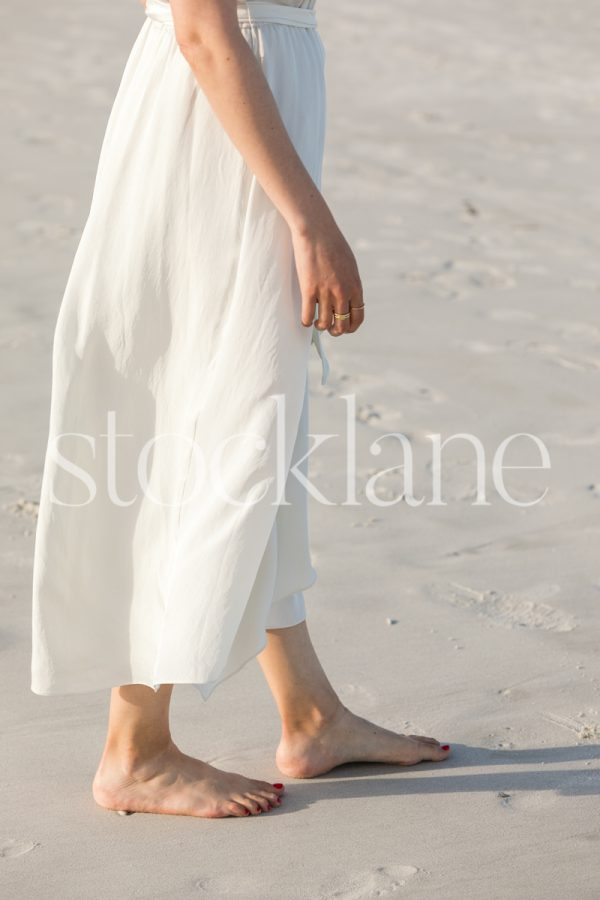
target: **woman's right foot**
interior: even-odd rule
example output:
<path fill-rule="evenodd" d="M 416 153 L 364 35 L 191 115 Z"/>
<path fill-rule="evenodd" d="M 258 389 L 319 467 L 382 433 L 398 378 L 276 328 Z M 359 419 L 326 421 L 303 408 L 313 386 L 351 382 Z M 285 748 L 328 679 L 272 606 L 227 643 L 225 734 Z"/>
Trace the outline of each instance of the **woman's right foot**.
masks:
<path fill-rule="evenodd" d="M 105 750 L 93 783 L 93 795 L 96 802 L 104 808 L 119 811 L 158 813 L 214 818 L 233 816 L 239 817 L 268 811 L 281 803 L 283 785 L 278 786 L 220 770 L 183 753 L 170 741 L 165 749 L 151 758 L 141 761 L 126 759 L 116 751 Z"/>

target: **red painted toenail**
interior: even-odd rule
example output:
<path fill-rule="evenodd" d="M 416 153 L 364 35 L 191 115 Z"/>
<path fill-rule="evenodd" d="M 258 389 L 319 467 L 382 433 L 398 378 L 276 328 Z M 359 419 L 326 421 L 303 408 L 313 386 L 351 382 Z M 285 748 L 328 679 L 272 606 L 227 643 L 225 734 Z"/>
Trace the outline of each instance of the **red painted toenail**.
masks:
<path fill-rule="evenodd" d="M 248 810 L 246 810 L 244 814 L 245 815 L 250 815 L 250 811 Z"/>
<path fill-rule="evenodd" d="M 285 785 L 278 783 L 273 784 L 273 786 L 277 789 L 282 789 L 284 786 Z"/>
<path fill-rule="evenodd" d="M 446 744 L 444 745 L 442 745 L 441 748 L 443 751 L 447 751 L 450 749 L 450 745 Z"/>

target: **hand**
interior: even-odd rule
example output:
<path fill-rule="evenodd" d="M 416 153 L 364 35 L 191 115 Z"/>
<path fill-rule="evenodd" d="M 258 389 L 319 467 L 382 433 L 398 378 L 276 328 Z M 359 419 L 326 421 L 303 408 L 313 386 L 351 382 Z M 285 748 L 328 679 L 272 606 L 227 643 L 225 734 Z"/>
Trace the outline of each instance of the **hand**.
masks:
<path fill-rule="evenodd" d="M 236 10 L 236 0 L 170 0 L 177 43 L 217 117 L 269 198 L 288 224 L 292 235 L 296 265 L 302 294 L 302 323 L 312 328 L 318 303 L 318 328 L 336 336 L 357 330 L 364 318 L 362 288 L 355 258 L 309 172 L 302 161 L 284 125 L 274 96 L 258 59 L 240 31 Z M 334 313 L 348 318 L 334 318 Z"/>
<path fill-rule="evenodd" d="M 302 297 L 302 323 L 308 327 L 314 325 L 320 330 L 326 330 L 333 336 L 355 332 L 364 321 L 363 294 L 361 282 L 356 261 L 351 249 L 332 217 L 328 217 L 323 221 L 314 223 L 300 230 L 291 229 L 296 266 Z M 341 315 L 351 314 L 345 319 L 335 318 L 334 313 Z M 318 319 L 314 321 L 318 304 Z"/>

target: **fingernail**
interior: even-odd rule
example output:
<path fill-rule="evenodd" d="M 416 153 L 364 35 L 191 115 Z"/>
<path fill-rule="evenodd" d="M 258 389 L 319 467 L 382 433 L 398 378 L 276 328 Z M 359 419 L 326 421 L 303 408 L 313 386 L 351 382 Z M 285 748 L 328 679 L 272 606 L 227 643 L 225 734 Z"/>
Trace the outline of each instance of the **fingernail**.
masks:
<path fill-rule="evenodd" d="M 284 786 L 285 785 L 278 783 L 273 784 L 273 786 L 277 789 L 282 789 Z"/>
<path fill-rule="evenodd" d="M 446 745 L 442 745 L 441 748 L 443 751 L 447 751 L 450 749 L 450 745 L 448 744 L 444 744 Z"/>

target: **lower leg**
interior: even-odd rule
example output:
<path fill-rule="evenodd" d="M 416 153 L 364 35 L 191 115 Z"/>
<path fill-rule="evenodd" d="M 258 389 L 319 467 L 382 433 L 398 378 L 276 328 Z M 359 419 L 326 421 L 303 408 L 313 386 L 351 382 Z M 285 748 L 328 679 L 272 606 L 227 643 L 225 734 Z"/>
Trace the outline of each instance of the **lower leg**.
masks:
<path fill-rule="evenodd" d="M 217 769 L 180 751 L 171 738 L 169 723 L 169 711 L 173 685 L 162 685 L 157 692 L 144 685 L 127 685 L 112 689 L 107 740 L 93 784 L 93 795 L 98 804 L 109 809 L 146 812 L 181 814 L 208 817 L 239 816 L 266 811 L 279 803 L 282 788 Z"/>
<path fill-rule="evenodd" d="M 172 742 L 170 731 L 169 716 L 173 685 L 161 685 L 157 692 L 143 685 L 128 685 L 112 689 L 107 737 L 104 754 L 109 757 L 119 758 L 126 771 L 167 750 Z"/>
<path fill-rule="evenodd" d="M 399 765 L 411 765 L 425 760 L 439 761 L 448 757 L 449 745 L 442 746 L 434 738 L 394 733 L 353 714 L 342 704 L 326 676 L 313 647 L 306 624 L 302 623 L 288 628 L 268 630 L 267 647 L 258 658 L 280 713 L 282 724 L 282 736 L 276 759 L 281 771 L 293 777 L 312 777 L 323 773 L 340 764 L 359 761 L 381 762 Z"/>
<path fill-rule="evenodd" d="M 305 621 L 295 626 L 268 630 L 267 648 L 257 657 L 277 705 L 284 731 L 295 731 L 298 727 L 317 729 L 323 722 L 332 720 L 343 707 L 327 677 L 316 654 Z"/>

